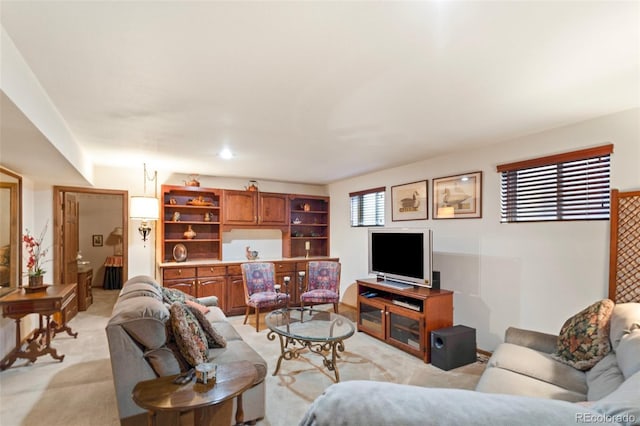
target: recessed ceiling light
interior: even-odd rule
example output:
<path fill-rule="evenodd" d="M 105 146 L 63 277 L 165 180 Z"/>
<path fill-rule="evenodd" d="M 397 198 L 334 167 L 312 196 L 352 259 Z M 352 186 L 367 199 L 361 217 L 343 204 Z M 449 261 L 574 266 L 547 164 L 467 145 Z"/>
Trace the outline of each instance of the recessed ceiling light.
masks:
<path fill-rule="evenodd" d="M 233 158 L 233 154 L 229 148 L 224 148 L 221 152 L 220 150 L 219 156 L 224 159 L 229 159 Z"/>

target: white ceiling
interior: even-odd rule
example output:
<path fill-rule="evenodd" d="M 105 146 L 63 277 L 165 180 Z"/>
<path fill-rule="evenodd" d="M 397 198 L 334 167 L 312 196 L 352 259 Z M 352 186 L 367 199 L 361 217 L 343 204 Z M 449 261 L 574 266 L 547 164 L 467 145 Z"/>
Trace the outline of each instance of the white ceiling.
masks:
<path fill-rule="evenodd" d="M 441 0 L 429 2 L 252 2 L 0 1 L 1 23 L 76 138 L 97 165 L 138 167 L 145 161 L 156 169 L 216 176 L 232 176 L 295 182 L 324 183 L 432 157 L 443 153 L 493 143 L 640 106 L 640 2 L 601 1 L 459 2 Z M 237 156 L 227 162 L 217 155 L 223 147 L 229 147 Z M 7 157 L 12 146 L 2 143 L 2 155 Z M 3 112 L 3 128 L 9 117 Z"/>

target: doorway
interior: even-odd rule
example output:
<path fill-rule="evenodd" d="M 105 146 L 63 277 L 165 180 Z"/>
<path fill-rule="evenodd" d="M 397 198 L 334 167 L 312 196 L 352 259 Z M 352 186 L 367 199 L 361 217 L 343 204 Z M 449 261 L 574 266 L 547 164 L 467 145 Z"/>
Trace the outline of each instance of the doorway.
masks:
<path fill-rule="evenodd" d="M 54 283 L 77 283 L 78 267 L 93 269 L 93 287 L 104 287 L 107 269 L 104 265 L 117 259 L 122 268 L 122 273 L 117 276 L 118 283 L 110 282 L 107 288 L 120 288 L 127 278 L 128 252 L 128 191 L 75 187 L 54 186 L 53 190 L 54 204 Z M 114 280 L 112 274 L 108 274 L 110 280 Z"/>

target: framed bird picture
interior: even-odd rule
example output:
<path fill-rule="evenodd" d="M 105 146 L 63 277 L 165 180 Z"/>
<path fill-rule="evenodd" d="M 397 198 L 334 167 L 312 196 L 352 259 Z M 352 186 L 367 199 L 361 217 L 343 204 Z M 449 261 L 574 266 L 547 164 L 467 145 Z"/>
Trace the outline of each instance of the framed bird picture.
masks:
<path fill-rule="evenodd" d="M 482 171 L 468 173 L 434 179 L 432 180 L 433 190 L 433 219 L 482 218 Z"/>
<path fill-rule="evenodd" d="M 428 181 L 424 180 L 390 187 L 391 189 L 392 215 L 392 221 L 421 220 L 426 220 L 428 217 Z"/>

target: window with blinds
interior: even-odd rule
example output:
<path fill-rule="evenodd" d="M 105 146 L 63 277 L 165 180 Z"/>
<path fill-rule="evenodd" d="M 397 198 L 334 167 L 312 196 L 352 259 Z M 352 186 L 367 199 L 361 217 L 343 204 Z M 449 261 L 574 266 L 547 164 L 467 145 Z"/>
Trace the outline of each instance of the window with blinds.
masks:
<path fill-rule="evenodd" d="M 351 227 L 384 226 L 385 218 L 384 210 L 385 204 L 385 187 L 381 187 L 362 191 L 350 193 L 351 215 Z"/>
<path fill-rule="evenodd" d="M 501 222 L 505 223 L 518 222 L 609 219 L 610 209 L 610 155 L 613 151 L 613 144 L 604 146 L 514 163 L 499 165 L 496 170 L 501 173 Z"/>

